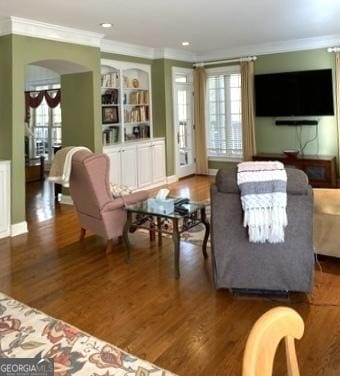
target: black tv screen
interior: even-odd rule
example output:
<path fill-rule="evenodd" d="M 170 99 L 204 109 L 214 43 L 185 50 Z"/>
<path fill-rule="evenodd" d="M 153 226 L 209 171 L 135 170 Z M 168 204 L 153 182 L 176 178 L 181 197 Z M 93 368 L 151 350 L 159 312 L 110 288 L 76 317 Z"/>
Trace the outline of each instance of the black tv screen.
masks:
<path fill-rule="evenodd" d="M 256 116 L 263 117 L 296 116 L 321 116 L 334 115 L 333 98 L 332 69 L 326 69 L 324 70 L 318 70 L 256 75 L 255 78 L 255 92 Z"/>

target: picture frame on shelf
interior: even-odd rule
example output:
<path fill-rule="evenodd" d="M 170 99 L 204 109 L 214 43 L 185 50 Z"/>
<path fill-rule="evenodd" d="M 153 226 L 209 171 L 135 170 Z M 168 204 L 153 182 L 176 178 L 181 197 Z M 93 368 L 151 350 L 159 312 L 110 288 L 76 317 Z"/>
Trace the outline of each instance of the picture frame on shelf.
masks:
<path fill-rule="evenodd" d="M 102 123 L 105 124 L 114 124 L 119 123 L 119 116 L 118 107 L 116 106 L 105 106 L 107 107 L 102 107 Z"/>

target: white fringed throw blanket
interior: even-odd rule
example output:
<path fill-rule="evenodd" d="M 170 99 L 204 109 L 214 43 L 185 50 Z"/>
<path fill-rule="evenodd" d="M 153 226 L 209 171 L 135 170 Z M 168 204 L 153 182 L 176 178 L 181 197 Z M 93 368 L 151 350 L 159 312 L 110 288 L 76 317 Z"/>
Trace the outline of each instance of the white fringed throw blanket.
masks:
<path fill-rule="evenodd" d="M 58 184 L 60 184 L 64 187 L 69 187 L 69 182 L 71 174 L 72 161 L 73 155 L 77 152 L 81 150 L 86 150 L 91 151 L 87 148 L 82 146 L 77 147 L 71 146 L 69 147 L 65 147 L 59 150 L 56 154 L 52 162 L 48 180 Z"/>
<path fill-rule="evenodd" d="M 277 243 L 284 242 L 284 230 L 287 225 L 287 216 L 286 212 L 287 200 L 287 175 L 282 163 L 274 161 L 272 162 L 243 162 L 238 165 L 237 181 L 241 194 L 241 201 L 244 214 L 244 219 L 243 223 L 244 227 L 248 227 L 249 241 L 256 243 L 263 243 L 267 241 L 270 243 Z"/>

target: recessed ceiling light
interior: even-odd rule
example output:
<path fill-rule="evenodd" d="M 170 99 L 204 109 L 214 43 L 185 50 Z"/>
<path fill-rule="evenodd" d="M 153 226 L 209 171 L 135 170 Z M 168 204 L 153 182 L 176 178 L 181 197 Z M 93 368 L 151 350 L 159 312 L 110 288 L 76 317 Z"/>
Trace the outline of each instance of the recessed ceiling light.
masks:
<path fill-rule="evenodd" d="M 100 26 L 102 26 L 104 28 L 111 28 L 113 25 L 110 23 L 101 23 Z"/>
<path fill-rule="evenodd" d="M 187 41 L 183 41 L 185 42 L 182 42 L 182 46 L 189 46 L 190 44 L 191 43 Z"/>

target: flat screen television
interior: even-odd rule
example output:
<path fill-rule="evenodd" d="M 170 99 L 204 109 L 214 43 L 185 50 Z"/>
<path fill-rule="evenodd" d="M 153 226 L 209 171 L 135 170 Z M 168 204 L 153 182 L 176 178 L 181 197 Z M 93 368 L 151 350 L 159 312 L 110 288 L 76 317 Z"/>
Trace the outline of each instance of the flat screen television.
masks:
<path fill-rule="evenodd" d="M 255 75 L 255 98 L 256 116 L 263 117 L 302 116 L 323 116 L 334 115 L 333 96 L 332 69 L 326 69 L 322 70 L 317 70 L 269 74 Z"/>

